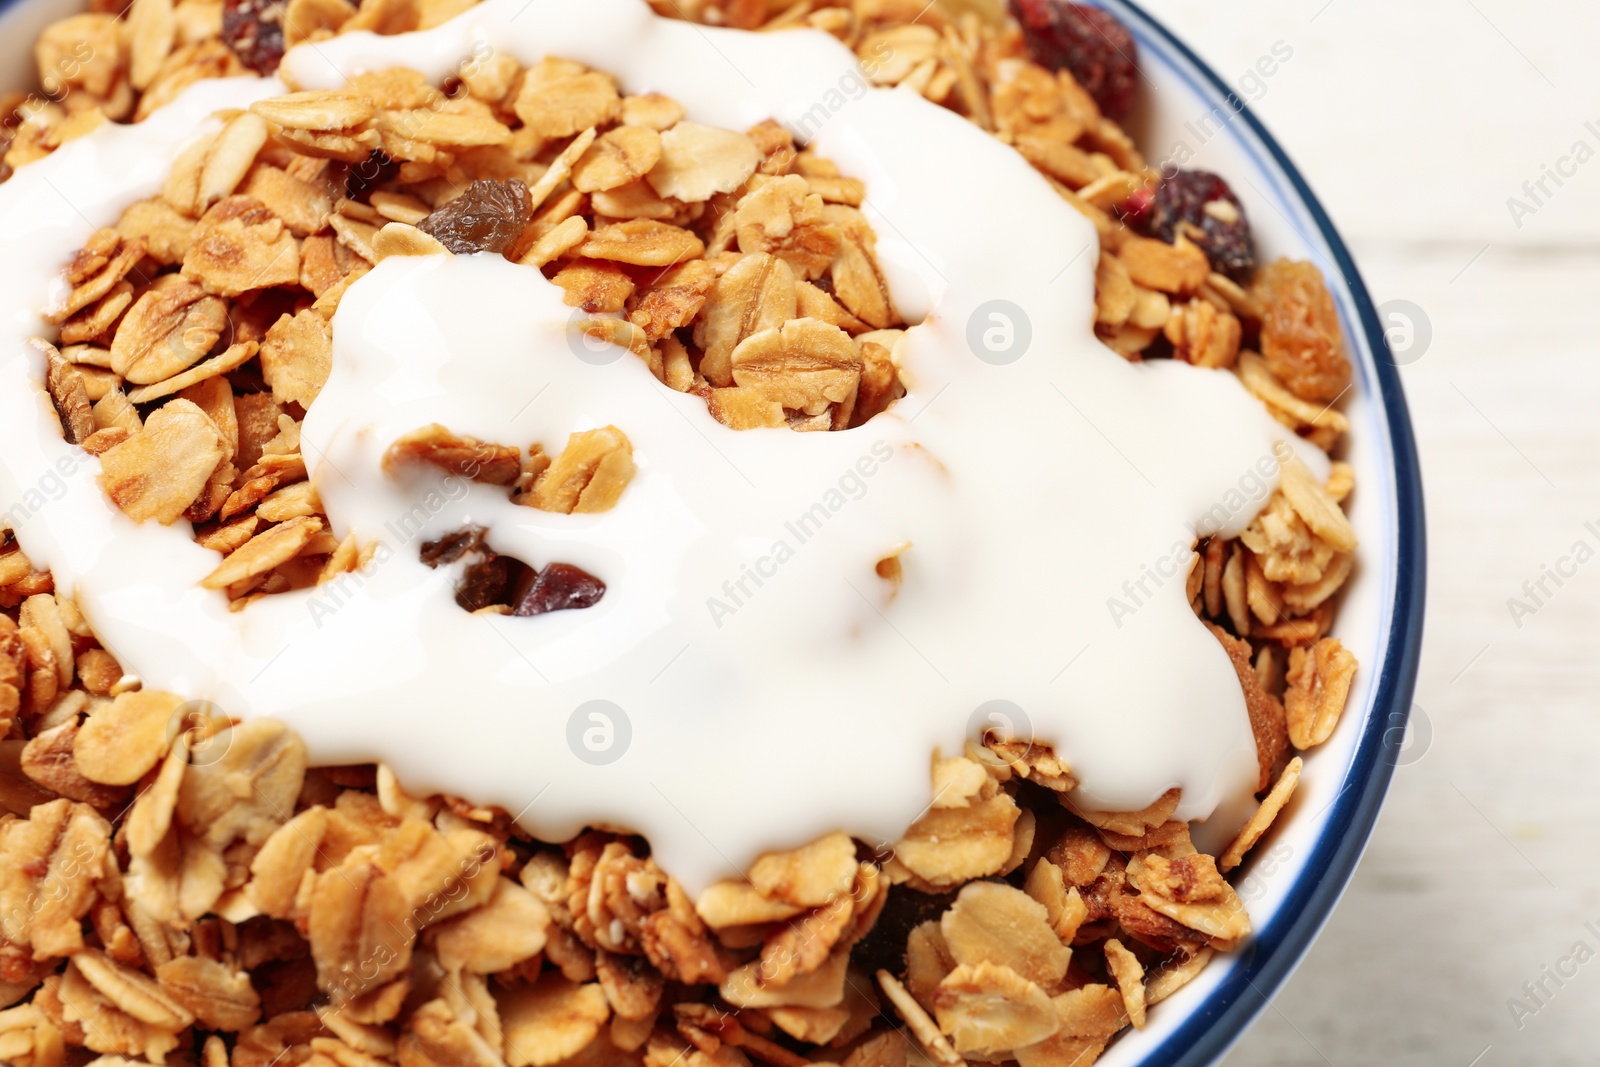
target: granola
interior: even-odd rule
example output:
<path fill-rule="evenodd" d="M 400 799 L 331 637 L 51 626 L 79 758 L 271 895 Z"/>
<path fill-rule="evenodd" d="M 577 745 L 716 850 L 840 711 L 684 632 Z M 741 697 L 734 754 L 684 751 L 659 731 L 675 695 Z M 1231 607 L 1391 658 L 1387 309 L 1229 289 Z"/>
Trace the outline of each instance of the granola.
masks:
<path fill-rule="evenodd" d="M 1082 810 L 1066 753 L 992 737 L 932 767 L 934 802 L 897 842 L 874 850 L 842 833 L 778 854 L 691 899 L 636 836 L 596 828 L 558 846 L 533 841 L 506 814 L 451 797 L 410 797 L 386 766 L 312 768 L 302 741 L 276 722 L 228 723 L 127 676 L 70 600 L 0 531 L 0 808 L 0 1059 L 26 1067 L 143 1062 L 224 1067 L 632 1063 L 905 1065 L 912 1040 L 936 1063 L 1088 1064 L 1120 1033 L 1249 934 L 1249 916 L 1225 875 L 1240 865 L 1293 797 L 1305 751 L 1328 740 L 1345 708 L 1357 662 L 1328 631 L 1356 559 L 1348 466 L 1323 481 L 1284 457 L 1281 486 L 1243 535 L 1200 543 L 1189 598 L 1231 657 L 1246 695 L 1260 763 L 1260 809 L 1218 859 L 1196 852 L 1172 792 L 1139 813 Z M 895 348 L 908 324 L 893 305 L 864 206 L 870 190 L 770 122 L 742 131 L 703 126 L 662 95 L 625 96 L 611 74 L 557 58 L 527 68 L 497 55 L 437 86 L 405 69 L 358 76 L 345 90 L 292 93 L 233 114 L 180 159 L 159 196 L 134 205 L 67 264 L 45 384 L 67 440 L 98 456 L 105 495 L 134 522 L 194 522 L 196 541 L 225 557 L 201 585 L 244 603 L 335 578 L 359 564 L 364 546 L 335 538 L 300 451 L 300 427 L 334 366 L 332 317 L 347 289 L 386 257 L 497 252 L 561 287 L 579 333 L 617 345 L 733 429 L 849 430 L 888 409 L 904 392 Z M 978 4 L 694 2 L 662 5 L 679 17 L 749 29 L 812 26 L 855 49 L 875 84 L 903 86 L 968 118 L 1014 147 L 1100 232 L 1095 331 L 1128 360 L 1171 358 L 1234 374 L 1286 428 L 1332 449 L 1350 426 L 1337 407 L 1351 374 L 1330 295 L 1314 266 L 1281 262 L 1252 273 L 1247 224 L 1225 183 L 1195 214 L 1118 125 L 1130 89 L 1121 70 L 1086 81 L 1041 3 L 1025 3 L 1025 29 Z M 43 97 L 10 101 L 0 178 L 106 121 L 139 120 L 200 78 L 274 69 L 287 46 L 355 30 L 398 33 L 439 24 L 471 0 L 135 0 L 124 18 L 102 9 L 51 24 L 35 46 Z M 625 426 L 582 431 L 565 442 L 486 442 L 430 425 L 389 443 L 385 473 L 402 480 L 425 468 L 469 479 L 541 511 L 578 515 L 617 507 L 636 472 Z M 430 567 L 466 560 L 457 600 L 466 610 L 528 615 L 595 604 L 605 584 L 566 563 L 534 571 L 469 530 L 422 548 Z"/>

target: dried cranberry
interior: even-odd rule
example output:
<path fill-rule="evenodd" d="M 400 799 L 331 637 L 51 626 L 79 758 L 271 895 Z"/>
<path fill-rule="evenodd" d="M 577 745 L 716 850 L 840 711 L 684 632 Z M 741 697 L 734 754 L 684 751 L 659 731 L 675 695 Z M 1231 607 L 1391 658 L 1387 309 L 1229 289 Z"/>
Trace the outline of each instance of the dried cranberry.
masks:
<path fill-rule="evenodd" d="M 1179 233 L 1184 233 L 1205 251 L 1214 269 L 1239 282 L 1246 282 L 1255 269 L 1256 257 L 1252 230 L 1242 205 L 1226 182 L 1214 173 L 1197 170 L 1180 170 L 1163 180 L 1157 190 L 1153 210 L 1149 221 L 1152 231 L 1168 242 L 1175 241 Z"/>
<path fill-rule="evenodd" d="M 607 589 L 604 582 L 577 567 L 568 564 L 556 563 L 547 566 L 539 573 L 529 589 L 514 605 L 513 614 L 517 616 L 531 616 L 557 611 L 592 607 L 602 599 Z"/>
<path fill-rule="evenodd" d="M 286 6 L 285 0 L 224 0 L 222 15 L 222 38 L 247 68 L 266 76 L 276 71 L 285 51 L 283 17 Z"/>
<path fill-rule="evenodd" d="M 1120 124 L 1131 114 L 1138 84 L 1137 47 L 1129 30 L 1111 14 L 1090 5 L 1054 0 L 1011 0 L 1011 8 L 1021 25 L 1028 50 L 1037 61 L 1052 70 L 1067 69 L 1098 104 L 1104 114 Z"/>
<path fill-rule="evenodd" d="M 473 182 L 463 194 L 427 216 L 417 224 L 419 229 L 435 237 L 453 253 L 502 252 L 520 235 L 531 217 L 531 197 L 525 184 L 516 178 L 502 181 L 478 180 Z"/>
<path fill-rule="evenodd" d="M 1114 210 L 1123 223 L 1136 230 L 1144 230 L 1148 227 L 1154 210 L 1155 198 L 1155 191 L 1153 187 L 1146 186 L 1137 190 L 1125 200 L 1115 205 Z"/>

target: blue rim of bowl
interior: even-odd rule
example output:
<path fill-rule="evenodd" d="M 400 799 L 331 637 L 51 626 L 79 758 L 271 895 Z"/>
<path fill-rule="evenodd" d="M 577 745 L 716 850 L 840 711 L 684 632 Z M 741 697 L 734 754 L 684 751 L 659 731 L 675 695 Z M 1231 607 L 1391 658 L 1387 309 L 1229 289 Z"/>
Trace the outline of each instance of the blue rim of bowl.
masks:
<path fill-rule="evenodd" d="M 1226 82 L 1162 24 L 1129 0 L 1094 0 L 1121 17 L 1138 38 L 1159 40 L 1163 49 L 1178 57 L 1203 86 L 1234 106 L 1237 117 L 1278 168 L 1314 222 L 1347 285 L 1374 360 L 1375 379 L 1388 424 L 1396 492 L 1398 554 L 1393 618 L 1373 708 L 1353 758 L 1351 775 L 1330 810 L 1313 854 L 1318 858 L 1302 872 L 1269 923 L 1242 950 L 1244 961 L 1233 969 L 1203 1005 L 1143 1059 L 1143 1067 L 1204 1067 L 1214 1063 L 1230 1048 L 1298 964 L 1337 904 L 1369 839 L 1401 749 L 1416 679 L 1422 632 L 1425 586 L 1425 525 L 1420 470 L 1410 419 L 1398 372 L 1375 307 L 1351 255 L 1315 194 L 1273 137 Z M 0 15 L 22 5 L 26 0 L 0 0 Z"/>
<path fill-rule="evenodd" d="M 1334 910 L 1368 842 L 1403 744 L 1418 670 L 1425 598 L 1426 540 L 1420 466 L 1397 364 L 1388 345 L 1383 324 L 1350 252 L 1309 185 L 1275 139 L 1229 85 L 1174 34 L 1131 0 L 1092 0 L 1121 18 L 1140 42 L 1154 41 L 1185 68 L 1177 72 L 1204 94 L 1225 101 L 1256 145 L 1287 181 L 1291 193 L 1301 202 L 1344 280 L 1373 359 L 1373 378 L 1386 418 L 1396 497 L 1396 562 L 1393 612 L 1372 708 L 1352 758 L 1347 778 L 1329 811 L 1306 866 L 1268 922 L 1236 955 L 1236 964 L 1198 1009 L 1141 1060 L 1141 1067 L 1205 1067 L 1218 1061 L 1242 1034 L 1299 963 Z"/>

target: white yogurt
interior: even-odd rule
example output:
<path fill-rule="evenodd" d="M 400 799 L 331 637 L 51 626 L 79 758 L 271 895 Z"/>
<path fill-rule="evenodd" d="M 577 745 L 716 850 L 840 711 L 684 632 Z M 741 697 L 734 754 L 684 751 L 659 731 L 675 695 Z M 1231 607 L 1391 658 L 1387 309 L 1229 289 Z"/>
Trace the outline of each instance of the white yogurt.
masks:
<path fill-rule="evenodd" d="M 1184 592 L 1195 536 L 1242 530 L 1276 482 L 1273 445 L 1288 436 L 1229 375 L 1166 362 L 1130 366 L 1092 336 L 1095 233 L 1020 157 L 962 119 L 907 92 L 864 89 L 852 55 L 822 33 L 747 34 L 656 18 L 641 0 L 491 0 L 432 32 L 384 38 L 358 33 L 290 53 L 282 77 L 295 86 L 337 86 L 355 72 L 404 64 L 440 78 L 487 45 L 529 63 L 552 54 L 619 74 L 628 92 L 661 91 L 684 102 L 694 120 L 740 129 L 771 116 L 814 134 L 818 151 L 864 181 L 896 303 L 915 322 L 899 354 L 910 395 L 862 429 L 834 434 L 728 430 L 625 354 L 603 364 L 578 358 L 561 292 L 536 271 L 489 256 L 388 260 L 350 289 L 334 321 L 334 373 L 304 424 L 305 454 L 336 534 L 380 542 L 379 563 L 323 589 L 266 599 L 237 614 L 197 584 L 219 557 L 191 543 L 187 526 L 136 526 L 109 507 L 93 479 L 99 464 L 61 441 L 27 338 L 47 331 L 38 311 L 61 296 L 60 268 L 92 231 L 153 190 L 203 115 L 283 90 L 276 81 L 206 82 L 138 127 L 104 129 L 21 171 L 0 189 L 0 227 L 11 247 L 0 268 L 0 496 L 25 552 L 74 595 L 118 659 L 150 685 L 216 701 L 235 715 L 280 717 L 302 732 L 319 762 L 384 760 L 413 791 L 445 791 L 509 809 L 534 834 L 559 840 L 592 823 L 636 829 L 690 890 L 735 873 L 757 854 L 843 828 L 872 843 L 895 841 L 929 802 L 929 752 L 957 753 L 986 703 L 1005 700 L 1072 760 L 1085 807 L 1136 809 L 1180 785 L 1179 818 L 1208 818 L 1223 836 L 1256 782 L 1256 759 L 1244 703 L 1227 656 L 1191 613 Z M 379 470 L 384 449 L 397 436 L 433 421 L 487 440 L 558 451 L 572 431 L 615 423 L 631 438 L 640 470 L 612 512 L 559 516 L 510 505 L 504 491 L 423 474 L 392 482 Z M 489 526 L 493 547 L 535 565 L 571 562 L 604 579 L 609 591 L 597 607 L 527 619 L 469 617 L 452 600 L 453 575 L 418 563 L 419 544 L 470 523 Z M 1023 309 L 1032 344 L 1009 364 L 975 356 L 968 331 L 1005 347 L 1007 322 L 987 317 L 994 299 Z M 903 549 L 904 583 L 896 597 L 874 571 L 878 560 Z M 1326 458 L 1296 443 L 1316 470 Z"/>

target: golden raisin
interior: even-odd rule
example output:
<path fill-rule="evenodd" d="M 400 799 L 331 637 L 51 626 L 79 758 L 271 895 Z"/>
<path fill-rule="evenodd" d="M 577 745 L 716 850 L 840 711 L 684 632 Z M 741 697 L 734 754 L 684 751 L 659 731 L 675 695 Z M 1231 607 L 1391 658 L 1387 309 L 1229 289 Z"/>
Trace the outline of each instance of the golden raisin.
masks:
<path fill-rule="evenodd" d="M 1344 352 L 1342 334 L 1333 300 L 1319 270 L 1310 263 L 1280 260 L 1265 267 L 1256 279 L 1254 294 L 1264 308 L 1261 330 L 1261 351 L 1271 372 L 1292 392 L 1304 400 L 1327 402 L 1337 399 L 1350 384 L 1351 364 Z"/>

